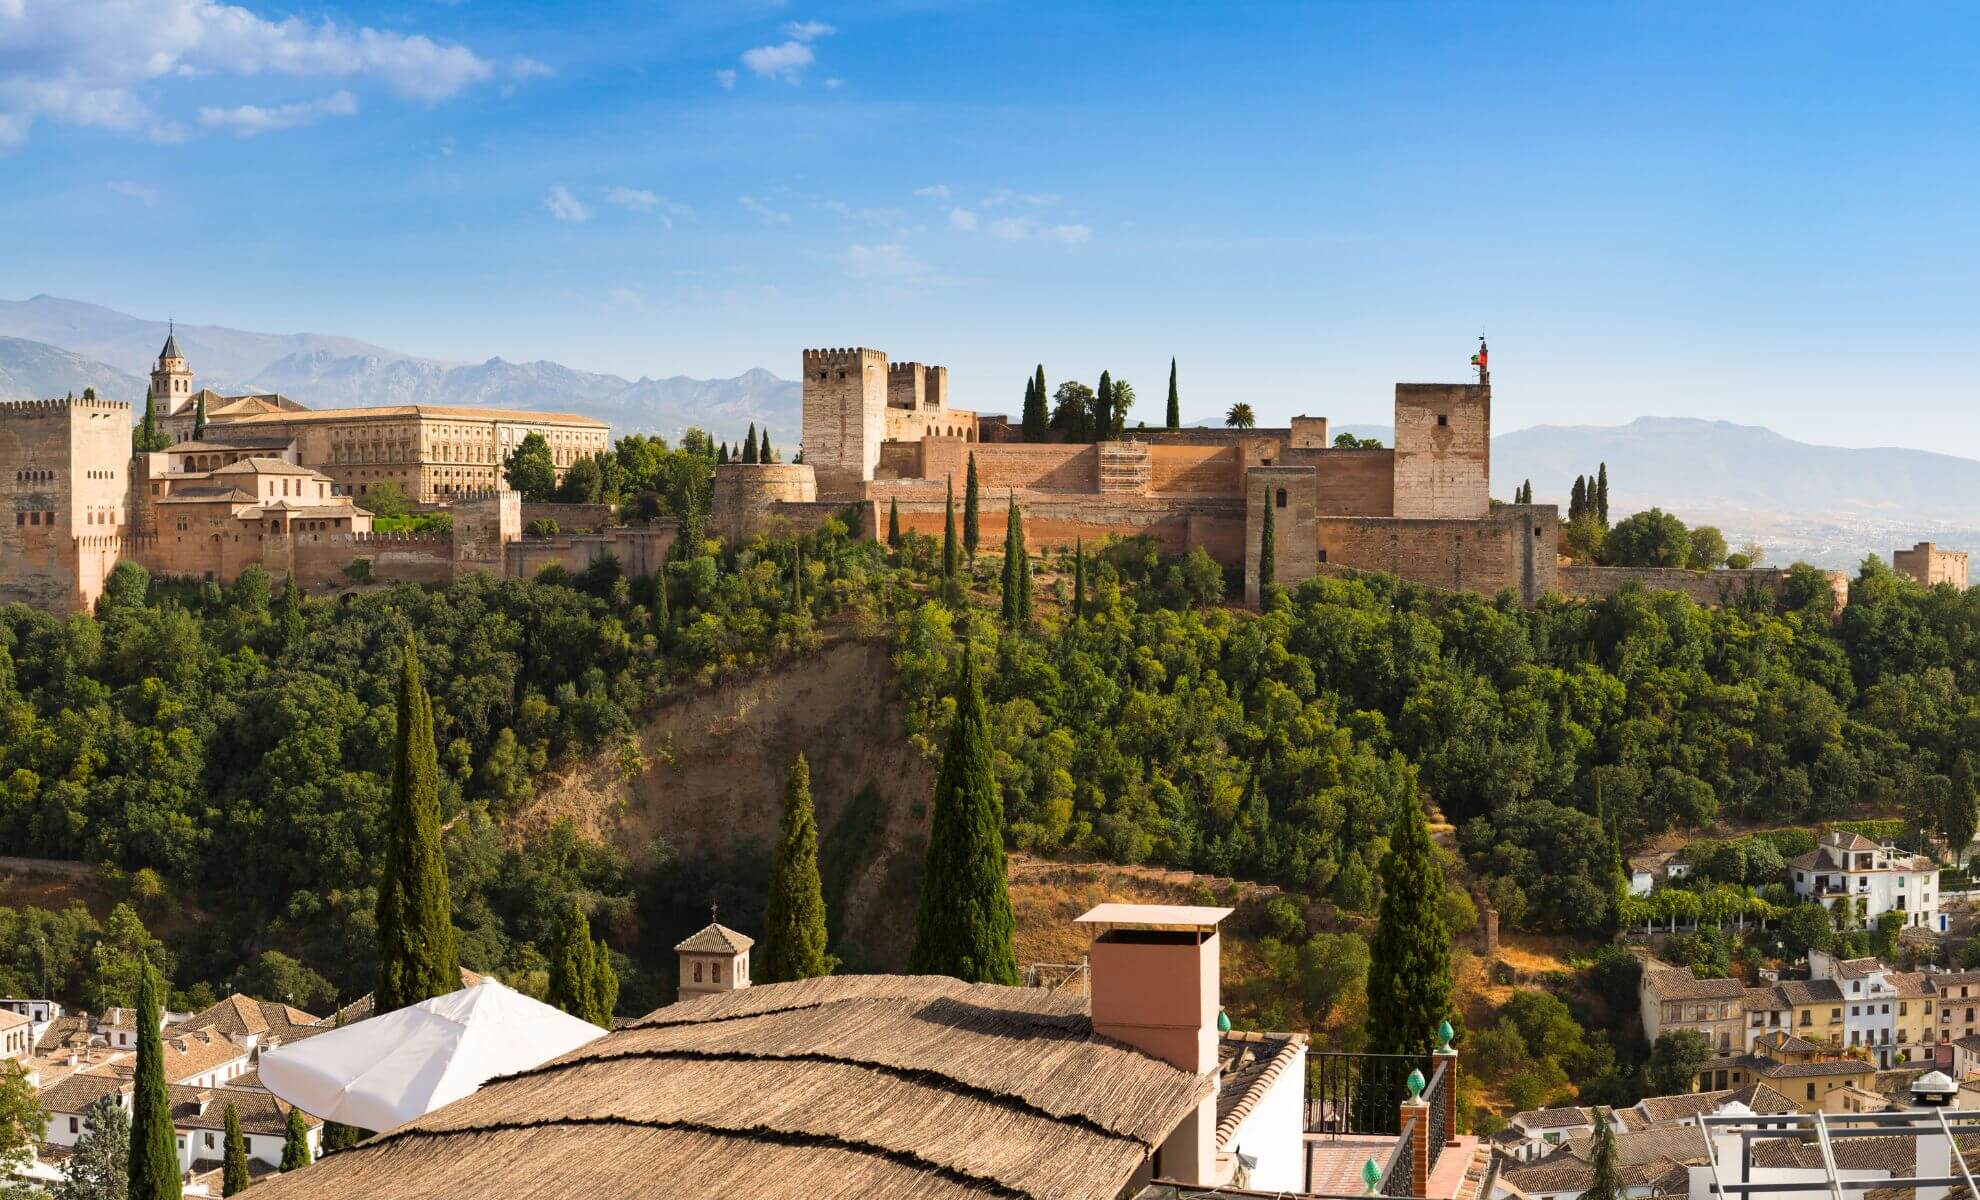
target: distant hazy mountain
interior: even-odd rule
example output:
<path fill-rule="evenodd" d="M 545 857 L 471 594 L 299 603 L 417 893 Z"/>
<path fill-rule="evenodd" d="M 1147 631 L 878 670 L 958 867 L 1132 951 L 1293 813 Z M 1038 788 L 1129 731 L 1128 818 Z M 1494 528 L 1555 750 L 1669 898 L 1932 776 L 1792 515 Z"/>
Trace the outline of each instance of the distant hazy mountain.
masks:
<path fill-rule="evenodd" d="M 635 380 L 578 370 L 549 362 L 514 364 L 498 358 L 479 364 L 461 364 L 413 356 L 347 338 L 312 334 L 270 334 L 179 323 L 175 333 L 199 384 L 221 391 L 278 391 L 312 407 L 418 404 L 530 408 L 581 413 L 609 422 L 619 432 L 644 431 L 674 435 L 695 424 L 722 438 L 739 439 L 748 424 L 768 425 L 780 446 L 796 444 L 801 406 L 800 385 L 757 368 L 732 379 L 700 380 L 684 376 Z M 85 381 L 107 397 L 142 403 L 148 374 L 167 333 L 167 322 L 137 318 L 105 307 L 43 295 L 24 301 L 0 301 L 0 387 L 24 389 L 23 395 L 58 395 L 85 385 L 68 379 L 85 364 L 116 377 Z M 59 356 L 67 353 L 74 361 L 65 372 Z"/>
<path fill-rule="evenodd" d="M 85 388 L 92 388 L 105 399 L 126 399 L 134 392 L 141 400 L 146 385 L 128 374 L 108 365 L 56 347 L 22 339 L 0 336 L 0 401 L 52 398 L 71 393 L 80 395 Z"/>

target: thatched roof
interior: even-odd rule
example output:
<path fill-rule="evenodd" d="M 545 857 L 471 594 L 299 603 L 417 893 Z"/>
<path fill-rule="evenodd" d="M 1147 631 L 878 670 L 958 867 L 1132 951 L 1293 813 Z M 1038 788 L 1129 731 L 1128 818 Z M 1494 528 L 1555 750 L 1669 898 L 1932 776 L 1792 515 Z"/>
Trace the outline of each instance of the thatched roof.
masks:
<path fill-rule="evenodd" d="M 1093 1034 L 1083 999 L 932 977 L 851 976 L 741 989 L 665 1007 L 555 1062 L 487 1085 L 475 1095 L 264 1188 L 259 1200 L 301 1200 L 358 1195 L 401 1198 L 456 1196 L 650 1198 L 745 1194 L 758 1197 L 892 1197 L 993 1196 L 1108 1200 L 1210 1090 L 1214 1083 Z"/>

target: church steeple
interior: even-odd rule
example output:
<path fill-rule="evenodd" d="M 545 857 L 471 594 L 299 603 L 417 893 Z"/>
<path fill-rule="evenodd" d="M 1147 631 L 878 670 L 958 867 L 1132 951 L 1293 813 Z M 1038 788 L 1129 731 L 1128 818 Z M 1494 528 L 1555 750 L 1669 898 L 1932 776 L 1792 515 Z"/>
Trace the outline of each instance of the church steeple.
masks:
<path fill-rule="evenodd" d="M 147 397 L 147 404 L 157 415 L 168 416 L 181 412 L 191 403 L 193 395 L 191 384 L 193 376 L 176 342 L 175 323 L 168 326 L 168 335 L 151 375 L 151 382 Z"/>

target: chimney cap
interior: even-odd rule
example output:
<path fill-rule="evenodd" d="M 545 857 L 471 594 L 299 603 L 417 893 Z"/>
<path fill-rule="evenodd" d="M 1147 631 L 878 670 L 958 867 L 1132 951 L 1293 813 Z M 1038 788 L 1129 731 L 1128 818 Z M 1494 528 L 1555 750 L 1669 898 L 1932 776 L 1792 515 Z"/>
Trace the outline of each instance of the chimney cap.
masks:
<path fill-rule="evenodd" d="M 1155 929 L 1213 929 L 1235 910 L 1227 907 L 1172 905 L 1150 905 L 1110 902 L 1100 904 L 1074 920 L 1076 924 Z"/>

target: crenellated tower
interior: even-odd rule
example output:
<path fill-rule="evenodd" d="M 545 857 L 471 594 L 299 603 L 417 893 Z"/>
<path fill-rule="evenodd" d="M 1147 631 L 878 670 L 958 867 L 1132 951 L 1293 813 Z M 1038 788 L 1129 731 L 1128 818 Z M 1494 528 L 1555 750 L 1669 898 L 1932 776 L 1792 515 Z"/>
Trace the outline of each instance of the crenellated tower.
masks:
<path fill-rule="evenodd" d="M 863 348 L 804 350 L 802 396 L 804 461 L 814 469 L 819 500 L 856 499 L 865 483 L 873 479 L 886 429 L 889 382 L 888 358 L 885 352 Z"/>

